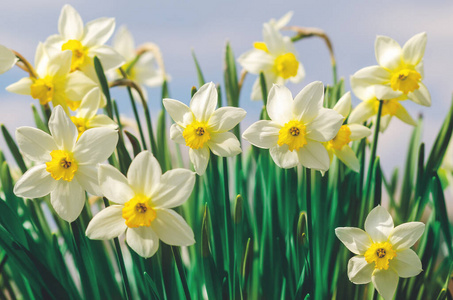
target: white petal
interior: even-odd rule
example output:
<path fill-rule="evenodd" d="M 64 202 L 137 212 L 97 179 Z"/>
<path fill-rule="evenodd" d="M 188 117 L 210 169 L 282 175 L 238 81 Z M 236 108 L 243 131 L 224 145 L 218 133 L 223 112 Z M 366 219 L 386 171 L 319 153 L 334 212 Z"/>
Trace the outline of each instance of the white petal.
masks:
<path fill-rule="evenodd" d="M 376 85 L 374 86 L 376 98 L 380 100 L 386 100 L 398 98 L 404 95 L 401 91 L 396 91 L 392 89 L 390 85 Z"/>
<path fill-rule="evenodd" d="M 330 168 L 330 159 L 327 151 L 321 143 L 309 140 L 307 140 L 307 144 L 298 150 L 298 157 L 300 162 L 304 167 L 313 169 L 317 170 L 326 171 Z"/>
<path fill-rule="evenodd" d="M 68 100 L 75 101 L 79 101 L 90 91 L 94 88 L 97 87 L 96 83 L 80 71 L 75 71 L 67 75 L 66 87 L 64 92 Z"/>
<path fill-rule="evenodd" d="M 74 179 L 69 182 L 63 180 L 59 180 L 56 185 L 54 190 L 51 193 L 50 199 L 53 207 L 59 216 L 63 219 L 68 222 L 72 222 L 77 219 L 81 212 L 84 206 L 85 202 L 85 193 L 81 185 Z"/>
<path fill-rule="evenodd" d="M 118 30 L 113 40 L 113 48 L 119 53 L 127 60 L 129 60 L 134 59 L 135 55 L 135 45 L 133 37 L 129 30 L 128 30 L 126 26 L 121 26 Z"/>
<path fill-rule="evenodd" d="M 368 137 L 372 133 L 371 129 L 365 126 L 358 124 L 350 124 L 346 125 L 348 126 L 351 132 L 351 134 L 349 138 L 351 139 L 351 141 L 359 140 L 363 138 Z"/>
<path fill-rule="evenodd" d="M 115 26 L 115 18 L 106 18 L 104 17 L 88 22 L 85 27 L 85 34 L 83 38 L 82 43 L 85 47 L 92 47 L 96 45 L 102 45 L 106 43 L 113 33 Z"/>
<path fill-rule="evenodd" d="M 141 151 L 133 160 L 131 164 L 127 173 L 127 177 L 128 181 L 130 187 L 134 190 L 135 194 L 142 194 L 148 197 L 158 188 L 159 183 L 162 172 L 160 165 L 156 158 L 148 151 Z"/>
<path fill-rule="evenodd" d="M 47 74 L 47 68 L 49 64 L 50 56 L 49 58 L 48 52 L 46 48 L 47 44 L 46 40 L 46 45 L 40 42 L 38 44 L 35 54 L 35 61 L 34 61 L 36 73 L 38 74 L 38 77 L 45 77 Z M 61 54 L 61 44 L 56 51 L 54 50 L 52 55 L 54 56 L 60 54 Z M 61 38 L 61 36 L 57 35 L 57 36 Z"/>
<path fill-rule="evenodd" d="M 394 227 L 393 220 L 391 216 L 386 209 L 379 205 L 371 210 L 367 217 L 365 221 L 365 230 L 370 236 L 374 242 L 385 242 L 388 238 Z"/>
<path fill-rule="evenodd" d="M 248 141 L 253 145 L 260 148 L 268 149 L 277 145 L 279 135 L 279 131 L 283 127 L 272 121 L 265 120 L 261 120 L 254 123 L 248 128 L 244 132 L 242 136 L 244 139 Z"/>
<path fill-rule="evenodd" d="M 372 281 L 371 280 L 372 274 L 375 268 L 374 263 L 367 263 L 364 256 L 354 256 L 349 260 L 348 265 L 348 274 L 349 280 L 355 284 L 366 284 Z"/>
<path fill-rule="evenodd" d="M 117 130 L 118 128 L 118 124 L 107 116 L 105 115 L 96 115 L 91 119 L 87 121 L 86 125 L 90 128 L 103 127 L 107 127 L 113 130 Z"/>
<path fill-rule="evenodd" d="M 103 195 L 98 182 L 98 170 L 95 166 L 87 165 L 78 165 L 77 172 L 75 173 L 75 177 L 84 190 L 93 195 L 99 196 L 103 196 Z"/>
<path fill-rule="evenodd" d="M 54 77 L 62 77 L 67 75 L 70 71 L 71 67 L 72 51 L 68 50 L 65 50 L 51 57 L 50 58 L 47 67 L 47 75 Z"/>
<path fill-rule="evenodd" d="M 112 48 L 108 46 L 102 45 L 104 46 L 98 46 L 89 49 L 89 53 L 90 57 L 92 57 L 97 56 L 101 62 L 104 69 L 106 71 L 117 68 L 121 66 L 125 63 L 125 61 L 122 55 L 120 55 L 117 51 Z"/>
<path fill-rule="evenodd" d="M 83 26 L 83 22 L 80 16 L 76 10 L 70 5 L 66 4 L 62 9 L 59 19 L 58 25 L 58 29 L 59 33 L 63 36 L 65 40 L 71 40 L 69 39 L 79 40 L 82 36 L 84 28 Z"/>
<path fill-rule="evenodd" d="M 299 164 L 299 160 L 297 155 L 297 151 L 290 151 L 288 146 L 287 144 L 283 144 L 282 146 L 275 145 L 269 149 L 270 153 L 271 156 L 275 163 L 281 168 L 292 168 L 298 165 Z"/>
<path fill-rule="evenodd" d="M 22 175 L 16 183 L 14 187 L 14 193 L 16 196 L 30 198 L 39 198 L 49 194 L 55 188 L 57 181 L 52 178 L 50 173 L 46 171 L 46 165 L 42 164 L 31 168 Z"/>
<path fill-rule="evenodd" d="M 217 132 L 227 131 L 233 129 L 237 124 L 243 120 L 247 112 L 241 108 L 233 107 L 222 107 L 216 110 L 215 110 L 208 122 L 208 126 Z"/>
<path fill-rule="evenodd" d="M 188 198 L 192 192 L 195 184 L 195 173 L 191 171 L 186 169 L 179 168 L 177 169 L 170 170 L 163 174 L 160 180 L 160 184 L 158 188 L 155 192 L 151 197 L 153 205 L 158 208 L 171 208 L 182 205 Z"/>
<path fill-rule="evenodd" d="M 94 117 L 96 113 L 99 108 L 101 100 L 101 92 L 99 88 L 100 87 L 95 87 L 86 94 L 83 98 L 78 110 L 77 117 L 86 119 L 90 119 Z"/>
<path fill-rule="evenodd" d="M 215 133 L 211 134 L 211 139 L 207 143 L 208 146 L 215 155 L 223 157 L 230 157 L 235 156 L 242 152 L 239 142 L 237 138 L 233 133 L 229 132 L 223 132 L 221 133 Z"/>
<path fill-rule="evenodd" d="M 407 250 L 398 251 L 396 256 L 390 262 L 390 267 L 397 271 L 399 277 L 406 278 L 416 276 L 423 271 L 421 262 L 419 257 L 414 251 L 410 249 L 405 249 Z"/>
<path fill-rule="evenodd" d="M 207 122 L 215 110 L 216 106 L 217 106 L 218 96 L 217 90 L 214 83 L 210 82 L 205 84 L 195 93 L 190 102 L 190 108 L 198 122 Z"/>
<path fill-rule="evenodd" d="M 293 11 L 290 11 L 287 13 L 278 20 L 276 22 L 273 18 L 270 23 L 273 23 L 276 29 L 277 28 L 279 30 L 286 26 L 289 22 L 291 19 L 293 15 Z"/>
<path fill-rule="evenodd" d="M 431 106 L 431 97 L 429 92 L 425 85 L 423 83 L 419 82 L 419 89 L 412 91 L 414 92 L 408 93 L 408 98 L 414 102 L 421 105 L 426 106 Z"/>
<path fill-rule="evenodd" d="M 370 118 L 374 115 L 377 114 L 373 101 L 364 101 L 359 104 L 351 113 L 348 119 L 348 123 L 350 127 L 352 123 L 358 123 L 360 124 L 364 122 Z"/>
<path fill-rule="evenodd" d="M 110 165 L 99 165 L 98 178 L 99 184 L 103 194 L 107 198 L 111 201 L 116 203 L 123 204 L 132 199 L 135 195 L 132 189 L 128 184 L 127 178 L 122 174 L 117 169 Z"/>
<path fill-rule="evenodd" d="M 349 145 L 344 145 L 341 150 L 336 150 L 335 148 L 335 154 L 344 164 L 355 172 L 359 172 L 360 170 L 360 164 L 356 155 L 352 149 Z"/>
<path fill-rule="evenodd" d="M 12 68 L 18 60 L 14 53 L 3 45 L 0 45 L 0 74 L 2 74 Z"/>
<path fill-rule="evenodd" d="M 332 140 L 337 134 L 344 121 L 344 117 L 333 109 L 329 109 L 321 108 L 317 117 L 310 123 L 306 125 L 306 137 L 313 140 L 320 142 L 326 142 Z"/>
<path fill-rule="evenodd" d="M 385 84 L 390 82 L 391 74 L 389 71 L 380 66 L 370 66 L 361 69 L 355 73 L 352 77 L 356 80 L 356 85 L 366 85 Z"/>
<path fill-rule="evenodd" d="M 210 152 L 208 147 L 204 146 L 203 148 L 197 149 L 189 149 L 189 156 L 190 160 L 194 166 L 196 173 L 201 176 L 205 173 L 209 160 Z"/>
<path fill-rule="evenodd" d="M 279 124 L 283 125 L 288 122 L 292 119 L 292 114 L 293 100 L 292 95 L 288 88 L 282 85 L 278 85 L 274 84 L 270 90 L 269 93 L 267 105 L 267 112 L 271 120 Z"/>
<path fill-rule="evenodd" d="M 279 55 L 287 52 L 286 50 L 285 43 L 284 39 L 282 35 L 275 27 L 265 23 L 264 25 L 263 23 L 263 38 L 266 45 L 270 53 L 277 56 Z"/>
<path fill-rule="evenodd" d="M 80 137 L 75 146 L 73 151 L 75 159 L 81 164 L 95 164 L 103 162 L 109 158 L 112 154 L 117 144 L 118 140 L 118 132 L 110 128 L 104 127 L 99 127 L 86 130 Z"/>
<path fill-rule="evenodd" d="M 351 96 L 350 92 L 347 92 L 340 98 L 333 108 L 333 110 L 337 111 L 339 113 L 345 118 L 349 115 L 351 108 Z"/>
<path fill-rule="evenodd" d="M 296 119 L 301 120 L 305 123 L 310 122 L 316 118 L 320 111 L 322 107 L 324 96 L 324 87 L 321 81 L 316 81 L 309 84 L 302 89 L 295 98 L 292 106 L 292 110 L 294 115 Z"/>
<path fill-rule="evenodd" d="M 26 77 L 22 78 L 18 81 L 6 87 L 6 90 L 9 92 L 18 94 L 23 95 L 31 95 L 31 86 L 33 82 L 30 77 Z"/>
<path fill-rule="evenodd" d="M 176 143 L 183 144 L 185 145 L 186 143 L 184 138 L 182 134 L 183 134 L 184 128 L 183 128 L 177 124 L 172 124 L 172 125 L 170 128 L 170 136 L 171 140 L 175 141 Z"/>
<path fill-rule="evenodd" d="M 427 41 L 427 35 L 424 31 L 414 36 L 405 43 L 402 50 L 402 56 L 405 63 L 410 65 L 415 66 L 421 61 L 424 55 L 426 45 Z"/>
<path fill-rule="evenodd" d="M 379 132 L 384 132 L 387 128 L 392 118 L 392 116 L 390 115 L 386 115 L 381 117 L 380 126 Z M 373 121 L 374 125 L 376 122 L 376 116 Z"/>
<path fill-rule="evenodd" d="M 256 49 L 253 49 L 241 55 L 238 59 L 238 63 L 248 72 L 254 74 L 260 74 L 260 72 L 266 73 L 272 69 L 274 62 L 273 57 L 264 51 Z M 259 84 L 259 77 L 258 82 Z"/>
<path fill-rule="evenodd" d="M 136 228 L 128 228 L 126 232 L 126 239 L 127 243 L 136 253 L 145 258 L 148 258 L 154 255 L 158 249 L 159 245 L 159 239 L 157 235 L 151 227 L 142 227 L 144 226 Z"/>
<path fill-rule="evenodd" d="M 16 131 L 16 137 L 17 143 L 23 155 L 30 159 L 30 160 L 38 162 L 49 161 L 51 160 L 50 152 L 57 149 L 54 139 L 48 134 L 41 130 L 31 127 L 19 127 Z"/>
<path fill-rule="evenodd" d="M 363 255 L 368 249 L 371 246 L 372 242 L 369 236 L 366 232 L 361 229 L 353 227 L 339 227 L 334 230 L 336 235 L 340 240 L 349 250 L 355 254 Z"/>
<path fill-rule="evenodd" d="M 350 79 L 351 89 L 357 98 L 358 97 L 360 100 L 365 101 L 377 99 L 376 98 L 374 85 L 370 84 L 367 80 L 359 79 L 351 75 Z"/>
<path fill-rule="evenodd" d="M 189 107 L 183 103 L 177 100 L 171 99 L 166 99 L 163 99 L 163 104 L 166 110 L 170 116 L 175 122 L 177 124 L 184 127 L 189 124 L 193 122 L 193 115 Z"/>
<path fill-rule="evenodd" d="M 151 224 L 151 226 L 156 234 L 157 234 L 160 240 L 169 245 L 182 246 L 187 246 L 191 245 L 195 243 L 194 234 L 191 228 L 181 216 L 174 211 L 170 209 L 159 209 L 155 211 L 157 215 L 155 220 Z"/>
<path fill-rule="evenodd" d="M 388 270 L 381 270 L 377 269 L 373 272 L 372 279 L 373 284 L 379 293 L 385 300 L 389 300 L 393 299 L 399 279 L 398 274 L 389 268 Z"/>
<path fill-rule="evenodd" d="M 385 68 L 392 70 L 398 67 L 401 63 L 401 57 L 402 51 L 400 45 L 394 40 L 389 37 L 383 36 L 377 36 L 375 43 L 375 49 L 376 59 L 379 65 Z"/>
<path fill-rule="evenodd" d="M 58 148 L 62 150 L 71 151 L 73 150 L 78 134 L 77 128 L 74 124 L 66 114 L 61 106 L 58 106 L 53 109 L 48 125 L 49 125 L 49 129 L 53 137 Z"/>
<path fill-rule="evenodd" d="M 412 247 L 423 234 L 425 228 L 425 224 L 421 222 L 408 222 L 410 223 L 405 223 L 398 226 L 394 228 L 390 234 L 389 239 L 390 243 L 391 243 L 394 250 L 403 250 Z"/>
<path fill-rule="evenodd" d="M 402 121 L 410 125 L 415 126 L 417 125 L 417 123 L 409 114 L 405 108 L 401 105 L 397 110 L 395 116 Z"/>
<path fill-rule="evenodd" d="M 122 216 L 122 210 L 124 206 L 120 205 L 113 205 L 104 209 L 95 215 L 89 223 L 86 232 L 86 236 L 91 239 L 100 240 L 106 240 L 115 238 L 122 234 L 127 228 L 125 220 Z"/>

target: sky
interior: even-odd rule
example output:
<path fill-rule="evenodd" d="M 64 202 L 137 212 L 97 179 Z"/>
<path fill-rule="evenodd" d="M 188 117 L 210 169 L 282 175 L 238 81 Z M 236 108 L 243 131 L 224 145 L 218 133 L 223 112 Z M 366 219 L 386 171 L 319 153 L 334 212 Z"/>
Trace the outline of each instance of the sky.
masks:
<path fill-rule="evenodd" d="M 190 88 L 197 85 L 196 73 L 191 54 L 191 48 L 196 53 L 206 80 L 223 84 L 223 60 L 225 44 L 229 41 L 236 57 L 250 49 L 255 41 L 262 41 L 262 24 L 273 18 L 279 18 L 289 11 L 295 12 L 289 25 L 320 28 L 325 31 L 332 41 L 336 58 L 339 77 L 345 78 L 346 90 L 350 90 L 349 77 L 359 69 L 376 64 L 374 52 L 374 42 L 377 35 L 388 35 L 403 45 L 412 36 L 423 31 L 427 32 L 428 41 L 424 59 L 425 73 L 424 82 L 431 94 L 432 106 L 427 108 L 406 101 L 404 105 L 413 117 L 423 114 L 424 122 L 423 140 L 429 151 L 450 106 L 452 90 L 453 48 L 453 2 L 437 0 L 431 1 L 365 1 L 359 0 L 337 1 L 238 1 L 156 1 L 144 0 L 115 2 L 102 0 L 92 1 L 81 1 L 26 0 L 22 1 L 5 1 L 0 12 L 0 43 L 19 52 L 32 62 L 37 44 L 57 32 L 58 17 L 64 4 L 69 3 L 79 12 L 85 22 L 101 17 L 115 17 L 117 28 L 123 25 L 127 26 L 134 36 L 137 45 L 147 42 L 154 42 L 161 48 L 167 71 L 171 75 L 170 96 L 187 104 L 190 100 Z M 19 126 L 34 126 L 30 106 L 38 102 L 30 97 L 11 94 L 3 90 L 6 86 L 25 76 L 24 72 L 16 68 L 0 76 L 0 121 L 12 132 Z M 301 83 L 288 85 L 295 96 L 309 82 L 320 80 L 326 85 L 333 83 L 328 52 L 322 40 L 311 37 L 295 44 L 306 73 L 306 79 Z M 394 118 L 386 132 L 380 136 L 378 151 L 385 175 L 389 176 L 394 167 L 402 168 L 412 127 Z M 257 120 L 262 103 L 251 101 L 249 95 L 256 75 L 248 74 L 241 95 L 240 104 L 248 114 L 242 125 L 243 129 Z M 115 91 L 113 95 L 120 105 L 120 111 L 127 116 L 132 116 L 129 101 L 124 91 Z M 149 101 L 152 110 L 156 113 L 160 106 L 160 89 L 148 89 Z M 0 148 L 7 152 L 4 141 L 0 137 Z M 358 105 L 359 101 L 353 94 L 353 106 Z M 291 32 L 284 33 L 291 36 Z"/>

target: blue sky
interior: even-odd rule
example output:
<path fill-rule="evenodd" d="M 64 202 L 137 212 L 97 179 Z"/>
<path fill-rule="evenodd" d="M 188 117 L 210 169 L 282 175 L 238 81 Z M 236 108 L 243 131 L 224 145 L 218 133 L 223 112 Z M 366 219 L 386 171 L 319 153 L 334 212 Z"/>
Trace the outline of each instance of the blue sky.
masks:
<path fill-rule="evenodd" d="M 413 117 L 423 113 L 425 126 L 423 139 L 429 150 L 451 102 L 453 67 L 453 21 L 451 17 L 453 3 L 448 1 L 366 1 L 360 0 L 338 1 L 144 1 L 94 1 L 73 1 L 29 0 L 3 2 L 0 14 L 0 43 L 19 52 L 32 61 L 37 44 L 56 32 L 61 7 L 66 3 L 73 5 L 79 12 L 85 22 L 101 17 L 115 17 L 117 26 L 126 25 L 134 36 L 137 44 L 152 42 L 158 44 L 162 50 L 168 73 L 173 77 L 170 86 L 171 97 L 188 103 L 191 87 L 198 84 L 190 50 L 194 49 L 202 67 L 206 80 L 222 84 L 224 45 L 229 40 L 236 57 L 251 48 L 253 42 L 261 40 L 262 23 L 272 18 L 278 18 L 290 10 L 295 11 L 290 25 L 321 28 L 329 35 L 333 43 L 338 67 L 338 75 L 347 79 L 360 68 L 376 64 L 374 53 L 374 42 L 376 35 L 388 35 L 402 44 L 416 33 L 427 31 L 428 41 L 424 62 L 425 68 L 425 82 L 432 95 L 432 107 L 428 108 L 415 105 L 406 100 L 405 105 Z M 33 125 L 30 104 L 38 102 L 30 97 L 10 94 L 3 88 L 23 77 L 24 73 L 16 68 L 0 77 L 0 123 L 4 123 L 12 131 L 18 126 Z M 298 85 L 288 85 L 294 94 L 310 82 L 318 80 L 330 85 L 332 79 L 328 53 L 322 41 L 317 39 L 308 39 L 295 44 L 307 74 L 306 79 Z M 379 153 L 387 176 L 393 167 L 403 165 L 411 127 L 395 119 L 380 139 Z M 255 77 L 248 75 L 241 97 L 241 106 L 249 112 L 242 128 L 255 121 L 263 104 L 249 100 L 250 89 Z M 132 115 L 126 93 L 116 91 L 114 95 L 120 104 L 121 111 L 127 115 Z M 151 108 L 160 108 L 159 89 L 149 90 Z M 0 140 L 0 147 L 5 151 L 4 141 Z M 353 96 L 353 105 L 358 104 L 358 99 Z"/>

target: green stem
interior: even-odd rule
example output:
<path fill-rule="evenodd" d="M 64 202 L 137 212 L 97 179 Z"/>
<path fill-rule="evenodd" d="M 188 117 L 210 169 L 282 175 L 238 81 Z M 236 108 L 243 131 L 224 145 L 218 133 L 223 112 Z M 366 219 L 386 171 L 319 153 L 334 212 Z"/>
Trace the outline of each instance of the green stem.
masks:
<path fill-rule="evenodd" d="M 224 190 L 225 194 L 224 198 L 225 204 L 224 214 L 225 222 L 225 237 L 227 257 L 227 261 L 229 268 L 228 272 L 230 276 L 229 280 L 230 288 L 233 282 L 231 274 L 235 272 L 234 271 L 233 261 L 231 258 L 233 251 L 233 239 L 230 240 L 230 236 L 233 232 L 233 229 L 231 221 L 231 210 L 229 190 L 228 170 L 227 159 L 226 157 L 223 157 L 223 168 Z M 232 293 L 230 289 L 230 296 Z"/>
<path fill-rule="evenodd" d="M 183 288 L 185 295 L 186 299 L 189 300 L 191 299 L 189 288 L 187 282 L 186 275 L 185 275 L 183 267 L 180 253 L 177 247 L 173 246 L 171 246 L 172 251 L 174 256 L 175 261 L 180 277 Z"/>
<path fill-rule="evenodd" d="M 122 279 L 123 277 L 123 286 L 125 290 L 126 295 L 126 299 L 133 299 L 131 293 L 130 286 L 128 278 L 124 261 L 121 249 L 118 238 L 114 238 L 114 242 L 116 253 L 117 260 L 120 268 Z M 103 199 L 106 209 L 109 205 L 108 201 L 104 196 Z"/>
<path fill-rule="evenodd" d="M 312 212 L 313 214 L 311 199 L 311 169 L 307 168 L 305 169 L 306 181 L 306 196 L 307 218 L 307 222 L 309 241 L 309 247 L 310 275 L 312 283 L 316 283 L 315 282 L 314 275 L 314 243 L 313 230 L 312 225 L 313 227 L 313 223 Z M 316 299 L 314 296 L 314 292 L 315 288 L 313 284 L 310 287 L 310 292 L 311 298 Z"/>
<path fill-rule="evenodd" d="M 144 136 L 143 130 L 142 129 L 140 120 L 136 105 L 134 98 L 132 94 L 132 91 L 130 87 L 127 87 L 128 94 L 131 101 L 131 105 L 133 110 L 134 116 L 136 120 L 137 126 L 139 130 L 140 137 L 142 142 L 142 146 L 143 150 L 146 150 L 147 149 L 146 142 Z"/>

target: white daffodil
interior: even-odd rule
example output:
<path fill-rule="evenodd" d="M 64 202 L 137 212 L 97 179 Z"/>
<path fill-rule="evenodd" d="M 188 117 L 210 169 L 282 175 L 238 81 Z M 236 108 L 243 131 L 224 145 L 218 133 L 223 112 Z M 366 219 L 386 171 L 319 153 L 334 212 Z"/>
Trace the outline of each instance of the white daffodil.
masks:
<path fill-rule="evenodd" d="M 160 240 L 169 245 L 188 246 L 195 243 L 193 231 L 181 216 L 171 209 L 183 204 L 191 194 L 195 183 L 195 173 L 185 169 L 174 169 L 162 174 L 159 163 L 149 151 L 143 151 L 134 158 L 127 173 L 127 178 L 115 168 L 109 165 L 100 165 L 99 170 L 99 182 L 103 193 L 109 200 L 119 204 L 109 206 L 94 216 L 88 225 L 86 235 L 91 239 L 105 240 L 114 238 L 126 231 L 126 240 L 129 246 L 141 256 L 147 258 L 153 256 L 158 248 Z"/>
<path fill-rule="evenodd" d="M 97 81 L 97 77 L 94 68 L 94 63 L 93 59 L 96 55 L 100 60 L 105 71 L 119 67 L 124 63 L 124 58 L 111 47 L 104 45 L 113 33 L 115 26 L 115 18 L 100 18 L 89 22 L 84 26 L 82 19 L 78 12 L 71 6 L 67 4 L 63 6 L 59 19 L 58 26 L 59 34 L 53 35 L 48 38 L 45 43 L 46 47 L 56 52 L 67 50 L 71 50 L 72 54 L 71 71 L 80 70 L 86 74 L 92 79 Z"/>
<path fill-rule="evenodd" d="M 42 105 L 52 102 L 54 107 L 61 105 L 68 114 L 68 107 L 75 111 L 84 95 L 96 86 L 96 83 L 79 71 L 70 73 L 71 55 L 71 51 L 63 51 L 50 57 L 42 43 L 40 43 L 37 48 L 35 56 L 35 67 L 38 78 L 26 77 L 22 78 L 17 82 L 10 85 L 6 88 L 9 92 L 25 95 L 31 95 L 34 99 L 38 99 Z"/>
<path fill-rule="evenodd" d="M 102 114 L 98 115 L 96 114 L 100 106 L 102 100 L 101 93 L 98 87 L 94 88 L 88 93 L 85 96 L 82 100 L 79 108 L 76 115 L 71 117 L 71 121 L 76 125 L 78 132 L 78 138 L 87 130 L 91 128 L 102 127 L 107 127 L 115 130 L 119 127 L 114 121 L 107 116 Z"/>
<path fill-rule="evenodd" d="M 360 89 L 365 89 L 370 86 L 375 86 L 374 93 L 378 100 L 400 100 L 409 99 L 418 104 L 426 106 L 431 106 L 431 100 L 430 95 L 426 87 L 422 82 L 424 74 L 423 69 L 423 60 L 427 38 L 426 33 L 419 33 L 406 42 L 403 48 L 394 40 L 389 37 L 383 36 L 377 36 L 375 44 L 375 49 L 376 59 L 379 65 L 372 66 L 364 68 L 356 72 L 352 77 L 354 80 L 355 90 Z"/>
<path fill-rule="evenodd" d="M 380 89 L 380 87 L 371 85 L 366 86 L 360 83 L 361 79 L 357 79 L 356 77 L 351 77 L 351 88 L 355 95 L 362 101 L 351 113 L 349 117 L 349 123 L 356 123 L 361 124 L 371 118 L 376 118 L 378 113 L 379 105 L 379 101 L 375 91 Z M 393 116 L 410 125 L 416 126 L 416 122 L 410 115 L 400 102 L 408 98 L 404 94 L 396 98 L 383 100 L 380 125 L 380 131 L 383 133 L 388 126 Z"/>
<path fill-rule="evenodd" d="M 413 222 L 405 223 L 395 227 L 391 216 L 384 207 L 376 206 L 368 215 L 365 222 L 365 232 L 361 229 L 352 227 L 340 227 L 335 229 L 336 235 L 347 248 L 356 255 L 349 260 L 348 267 L 348 276 L 351 281 L 356 284 L 365 284 L 372 282 L 374 286 L 382 297 L 387 300 L 393 299 L 394 294 L 398 283 L 399 277 L 406 278 L 416 276 L 422 271 L 422 267 L 420 259 L 414 251 L 410 249 L 422 235 L 424 231 L 425 225 L 420 222 Z"/>
<path fill-rule="evenodd" d="M 157 68 L 157 62 L 155 56 L 149 51 L 143 53 L 138 56 L 136 51 L 133 37 L 128 29 L 124 26 L 122 26 L 115 35 L 113 42 L 113 48 L 125 58 L 126 62 L 122 67 L 128 76 L 128 78 L 141 85 L 152 87 L 161 86 L 164 80 L 165 75 L 162 70 Z"/>
<path fill-rule="evenodd" d="M 2 45 L 0 45 L 0 74 L 3 74 L 14 66 L 18 60 L 15 54 L 9 49 Z"/>
<path fill-rule="evenodd" d="M 359 124 L 343 124 L 340 128 L 336 136 L 328 142 L 324 144 L 329 154 L 330 160 L 331 162 L 335 154 L 344 164 L 354 171 L 359 173 L 360 167 L 359 162 L 353 150 L 348 144 L 352 141 L 359 140 L 368 136 L 371 134 L 371 130 L 367 127 Z M 346 119 L 350 113 L 351 107 L 351 97 L 350 92 L 345 93 L 333 108 L 333 109 L 342 115 Z"/>
<path fill-rule="evenodd" d="M 234 107 L 222 107 L 216 110 L 218 98 L 217 89 L 212 82 L 204 85 L 195 93 L 190 102 L 190 107 L 177 100 L 169 99 L 163 99 L 164 107 L 175 122 L 170 129 L 170 135 L 171 139 L 178 143 L 183 144 L 189 147 L 189 156 L 197 174 L 202 175 L 206 170 L 211 150 L 216 156 L 227 157 L 234 156 L 241 153 L 240 143 L 235 135 L 228 131 L 234 128 L 245 117 L 246 113 L 243 109 Z"/>
<path fill-rule="evenodd" d="M 299 163 L 308 168 L 324 171 L 329 170 L 330 162 L 328 152 L 322 143 L 332 140 L 337 134 L 345 118 L 334 110 L 323 108 L 324 90 L 323 84 L 319 81 L 308 84 L 294 99 L 288 88 L 280 85 L 274 85 L 269 92 L 267 111 L 271 120 L 261 120 L 251 125 L 243 134 L 243 138 L 259 148 L 270 149 L 270 154 L 277 165 L 282 168 L 291 168 L 297 166 Z"/>
<path fill-rule="evenodd" d="M 292 41 L 289 37 L 284 37 L 275 26 L 265 23 L 263 26 L 263 36 L 264 42 L 256 42 L 253 49 L 241 55 L 238 59 L 239 64 L 248 72 L 254 74 L 259 74 L 263 72 L 265 77 L 268 90 L 273 84 L 283 85 L 288 80 L 295 83 L 302 81 L 305 76 L 305 72 L 303 67 L 299 60 Z M 259 100 L 263 99 L 259 77 L 253 85 L 251 97 L 252 100 Z"/>
<path fill-rule="evenodd" d="M 51 135 L 32 127 L 21 127 L 16 130 L 16 138 L 20 149 L 25 157 L 35 162 L 41 163 L 29 169 L 15 184 L 14 192 L 18 197 L 37 198 L 45 196 L 50 193 L 50 200 L 53 207 L 59 216 L 66 221 L 71 222 L 75 220 L 81 212 L 85 203 L 85 191 L 98 196 L 102 195 L 97 179 L 97 165 L 107 159 L 114 151 L 118 138 L 118 133 L 110 128 L 96 128 L 88 130 L 77 140 L 78 133 L 76 127 L 61 107 L 57 106 L 53 111 L 48 124 Z"/>

